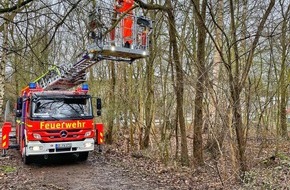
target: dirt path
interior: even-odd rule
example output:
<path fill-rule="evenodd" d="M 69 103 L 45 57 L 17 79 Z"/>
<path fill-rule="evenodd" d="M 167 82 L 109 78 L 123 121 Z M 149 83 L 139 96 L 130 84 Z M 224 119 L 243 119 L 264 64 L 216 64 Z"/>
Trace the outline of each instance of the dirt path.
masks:
<path fill-rule="evenodd" d="M 65 189 L 74 190 L 83 189 L 87 190 L 104 189 L 142 189 L 162 189 L 165 187 L 160 187 L 148 176 L 142 175 L 142 172 L 137 173 L 131 170 L 125 169 L 114 160 L 107 156 L 94 153 L 91 153 L 87 162 L 77 162 L 72 159 L 65 158 L 65 161 L 58 157 L 56 162 L 50 161 L 39 162 L 28 166 L 22 164 L 20 156 L 17 151 L 9 151 L 9 158 L 0 158 L 0 189 L 8 190 L 9 189 L 37 189 L 41 190 L 44 189 Z"/>

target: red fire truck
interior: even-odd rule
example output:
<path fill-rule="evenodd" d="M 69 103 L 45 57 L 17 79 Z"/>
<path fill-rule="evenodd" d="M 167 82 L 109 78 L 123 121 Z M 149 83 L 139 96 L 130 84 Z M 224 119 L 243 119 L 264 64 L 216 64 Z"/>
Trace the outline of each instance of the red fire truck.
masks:
<path fill-rule="evenodd" d="M 96 115 L 101 115 L 101 99 L 97 97 L 95 106 L 93 106 L 92 98 L 88 93 L 88 84 L 83 84 L 86 80 L 86 70 L 100 61 L 105 60 L 112 60 L 132 63 L 132 61 L 149 56 L 149 36 L 151 32 L 153 23 L 151 20 L 143 16 L 135 16 L 131 10 L 133 8 L 134 0 L 127 0 L 123 1 L 117 0 L 113 10 L 103 7 L 98 7 L 89 15 L 89 44 L 86 51 L 82 55 L 79 60 L 73 63 L 66 63 L 52 67 L 45 73 L 22 90 L 20 96 L 17 100 L 16 111 L 16 125 L 12 127 L 10 122 L 5 122 L 1 131 L 2 142 L 3 156 L 8 148 L 19 148 L 23 160 L 26 164 L 30 163 L 33 157 L 41 155 L 47 158 L 51 155 L 56 154 L 73 154 L 77 156 L 79 160 L 86 160 L 90 151 L 94 150 L 96 144 L 99 146 L 103 143 L 103 124 L 94 122 L 93 108 L 96 108 Z M 111 31 L 105 31 L 104 29 L 110 28 L 113 20 L 120 20 Z M 12 128 L 15 128 L 15 136 L 10 133 Z M 82 86 L 74 90 L 69 90 L 80 85 Z M 12 138 L 15 138 L 16 142 L 11 143 Z"/>
<path fill-rule="evenodd" d="M 45 91 L 35 83 L 30 83 L 29 86 L 22 90 L 21 97 L 18 98 L 17 102 L 16 119 L 17 117 L 16 134 L 17 144 L 20 144 L 20 150 L 24 163 L 28 164 L 34 155 L 43 155 L 46 159 L 50 154 L 68 153 L 72 153 L 82 161 L 87 159 L 89 151 L 94 150 L 95 142 L 99 145 L 103 143 L 103 124 L 94 124 L 93 108 L 92 107 L 92 97 L 87 94 L 88 90 L 88 85 L 84 84 L 79 88 L 74 91 L 65 91 L 61 90 L 53 91 Z M 97 104 L 96 106 L 98 115 L 100 115 L 101 106 L 100 99 L 97 99 Z"/>

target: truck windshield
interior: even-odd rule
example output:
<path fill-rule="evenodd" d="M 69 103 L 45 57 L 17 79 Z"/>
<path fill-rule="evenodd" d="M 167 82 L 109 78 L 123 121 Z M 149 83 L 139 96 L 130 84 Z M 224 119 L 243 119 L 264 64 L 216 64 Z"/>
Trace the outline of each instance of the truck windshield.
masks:
<path fill-rule="evenodd" d="M 87 97 L 75 98 L 69 97 L 71 98 L 49 98 L 39 97 L 33 101 L 32 102 L 32 117 L 43 118 L 82 118 L 93 117 L 91 99 Z"/>

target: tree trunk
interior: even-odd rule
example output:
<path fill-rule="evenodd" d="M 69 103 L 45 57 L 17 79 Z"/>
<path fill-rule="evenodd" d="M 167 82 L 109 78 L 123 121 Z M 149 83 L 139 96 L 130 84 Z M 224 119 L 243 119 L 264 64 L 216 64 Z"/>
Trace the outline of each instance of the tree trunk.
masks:
<path fill-rule="evenodd" d="M 206 146 L 209 150 L 213 158 L 216 159 L 220 154 L 220 149 L 222 146 L 225 134 L 226 134 L 225 130 L 227 125 L 223 124 L 219 116 L 224 118 L 226 114 L 222 110 L 226 110 L 226 106 L 223 102 L 222 98 L 222 93 L 219 86 L 222 86 L 219 75 L 220 73 L 222 61 L 221 53 L 223 48 L 222 41 L 222 31 L 224 27 L 223 20 L 223 9 L 224 7 L 223 0 L 218 0 L 216 11 L 216 17 L 215 34 L 215 38 L 216 46 L 214 51 L 213 64 L 213 72 L 211 80 L 210 78 L 209 92 L 211 95 L 211 103 L 209 109 L 209 115 L 210 123 L 212 126 L 212 135 L 209 131 L 209 138 L 208 142 Z M 224 113 L 224 114 L 219 115 L 219 113 Z"/>
<path fill-rule="evenodd" d="M 184 91 L 184 75 L 182 67 L 182 64 L 179 57 L 179 53 L 177 43 L 177 37 L 176 30 L 175 17 L 172 11 L 172 5 L 170 0 L 165 1 L 167 2 L 168 7 L 171 7 L 171 9 L 167 11 L 168 17 L 169 29 L 170 43 L 172 47 L 173 53 L 173 61 L 175 65 L 176 75 L 176 86 L 175 91 L 176 89 L 177 114 L 181 137 L 181 164 L 184 165 L 189 165 L 188 150 L 187 144 L 187 140 L 185 124 L 185 120 L 183 111 Z"/>
<path fill-rule="evenodd" d="M 194 159 L 197 165 L 202 165 L 204 164 L 203 155 L 203 141 L 202 137 L 203 119 L 203 103 L 204 85 L 206 75 L 205 62 L 205 47 L 206 31 L 203 25 L 203 21 L 202 18 L 205 18 L 206 2 L 206 0 L 202 0 L 201 10 L 199 10 L 200 4 L 199 0 L 195 0 L 194 2 L 195 12 L 200 14 L 196 16 L 197 34 L 198 38 L 197 45 L 197 61 L 196 59 L 197 65 L 197 79 L 196 84 L 195 107 L 194 124 L 193 147 L 193 153 Z"/>
<path fill-rule="evenodd" d="M 116 80 L 115 65 L 113 61 L 110 62 L 111 79 L 109 96 L 110 102 L 110 108 L 108 122 L 108 129 L 106 133 L 106 143 L 108 144 L 112 144 L 113 142 L 113 131 L 115 115 L 115 92 Z"/>
<path fill-rule="evenodd" d="M 279 132 L 280 130 L 280 135 L 285 138 L 288 138 L 287 123 L 287 113 L 286 111 L 288 100 L 287 94 L 288 90 L 287 78 L 288 80 L 288 70 L 286 65 L 287 51 L 287 47 L 289 44 L 289 42 L 287 42 L 286 33 L 287 35 L 287 19 L 284 19 L 282 25 L 282 30 L 281 43 L 282 53 L 281 58 L 282 62 L 281 64 L 280 83 L 280 87 L 279 85 L 281 99 L 280 106 L 280 127 L 281 125 Z M 285 13 L 284 18 L 288 18 L 290 11 L 290 6 L 289 4 L 287 10 Z"/>
<path fill-rule="evenodd" d="M 241 111 L 240 94 L 241 93 L 239 87 L 233 80 L 234 80 L 233 77 L 230 77 L 230 81 L 232 81 L 230 85 L 230 90 L 232 101 L 231 105 L 233 116 L 233 121 L 232 126 L 233 124 L 233 129 L 235 130 L 237 139 L 238 150 L 237 155 L 239 156 L 235 156 L 238 158 L 239 162 L 240 170 L 242 173 L 247 170 L 246 163 L 246 158 L 244 153 L 245 153 L 246 140 L 244 136 L 244 131 L 242 121 Z"/>
<path fill-rule="evenodd" d="M 153 62 L 152 57 L 148 63 L 147 62 L 146 69 L 146 75 L 147 73 L 146 80 L 146 84 L 147 94 L 145 106 L 145 130 L 143 142 L 143 148 L 149 148 L 150 132 L 152 124 L 153 116 L 153 106 L 154 102 L 153 100 L 154 92 L 153 85 L 154 73 Z"/>
<path fill-rule="evenodd" d="M 4 101 L 5 89 L 5 68 L 7 60 L 7 55 L 8 49 L 7 51 L 8 45 L 8 24 L 6 20 L 4 21 L 3 36 L 3 46 L 0 65 L 0 122 L 4 121 L 2 116 L 4 115 L 3 112 Z"/>
<path fill-rule="evenodd" d="M 158 50 L 157 49 L 156 43 L 157 39 L 155 32 L 155 31 L 152 32 L 154 33 L 150 35 L 150 39 L 151 43 L 149 47 L 150 56 L 148 60 L 146 60 L 146 72 L 145 70 L 146 76 L 146 94 L 147 92 L 145 103 L 145 128 L 143 141 L 142 145 L 144 149 L 149 147 L 150 137 L 150 133 L 153 122 L 154 109 L 154 99 L 153 101 L 154 95 L 154 69 L 153 65 L 156 54 L 155 55 L 154 50 Z M 150 14 L 150 19 L 151 17 L 154 21 L 156 17 L 156 15 L 154 14 Z M 152 3 L 154 2 L 151 0 L 151 4 Z"/>

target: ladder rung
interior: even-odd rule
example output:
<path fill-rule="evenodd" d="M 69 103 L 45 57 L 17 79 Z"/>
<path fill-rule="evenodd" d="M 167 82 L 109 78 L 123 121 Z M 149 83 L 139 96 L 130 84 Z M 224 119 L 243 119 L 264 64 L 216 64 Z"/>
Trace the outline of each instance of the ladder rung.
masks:
<path fill-rule="evenodd" d="M 100 60 L 92 61 L 83 57 L 84 58 L 80 61 L 74 64 L 63 64 L 59 66 L 58 67 L 59 74 L 56 70 L 51 70 L 48 74 L 38 81 L 38 83 L 42 88 L 47 89 L 68 89 L 85 81 L 86 81 L 86 74 L 85 70 L 90 67 L 94 64 Z"/>

